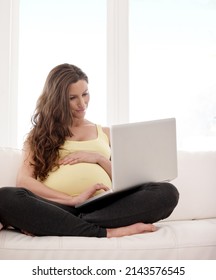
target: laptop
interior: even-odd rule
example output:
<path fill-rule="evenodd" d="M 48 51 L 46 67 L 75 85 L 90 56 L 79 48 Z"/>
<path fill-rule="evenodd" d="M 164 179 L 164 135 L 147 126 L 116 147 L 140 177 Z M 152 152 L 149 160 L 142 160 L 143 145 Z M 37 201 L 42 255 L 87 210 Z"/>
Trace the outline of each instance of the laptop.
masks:
<path fill-rule="evenodd" d="M 169 119 L 164 119 L 133 123 L 112 125 L 110 130 L 111 134 L 111 150 L 112 172 L 112 189 L 99 194 L 92 197 L 80 204 L 76 205 L 76 208 L 84 207 L 103 199 L 107 196 L 112 196 L 113 193 L 120 192 L 136 187 L 144 183 L 170 181 L 177 177 L 177 155 L 176 132 L 176 122 L 175 118 L 167 118 Z"/>

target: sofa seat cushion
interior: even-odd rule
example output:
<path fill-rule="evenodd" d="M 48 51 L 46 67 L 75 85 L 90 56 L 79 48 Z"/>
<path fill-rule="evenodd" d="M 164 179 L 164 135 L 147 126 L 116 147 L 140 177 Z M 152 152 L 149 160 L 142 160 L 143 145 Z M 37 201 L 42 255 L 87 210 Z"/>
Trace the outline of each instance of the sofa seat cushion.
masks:
<path fill-rule="evenodd" d="M 2 230 L 0 233 L 0 259 L 77 259 L 75 260 L 86 259 L 163 259 L 216 259 L 216 219 L 204 219 L 205 220 L 163 222 L 157 223 L 158 228 L 157 232 L 141 234 L 127 237 L 109 239 L 105 238 L 66 237 L 33 237 L 24 235 L 13 230 Z"/>

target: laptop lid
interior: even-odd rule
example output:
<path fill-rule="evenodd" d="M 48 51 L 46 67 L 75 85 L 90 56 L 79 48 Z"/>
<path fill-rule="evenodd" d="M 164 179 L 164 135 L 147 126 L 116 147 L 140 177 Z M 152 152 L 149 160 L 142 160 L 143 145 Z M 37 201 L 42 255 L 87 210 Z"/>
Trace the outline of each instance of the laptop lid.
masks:
<path fill-rule="evenodd" d="M 115 125 L 111 126 L 111 157 L 112 165 L 112 182 L 113 184 L 112 191 L 99 194 L 76 206 L 76 208 L 88 207 L 96 201 L 101 201 L 106 197 L 110 197 L 113 193 L 135 187 L 141 184 L 151 182 L 155 182 L 170 181 L 177 176 L 177 158 L 176 135 L 176 122 L 174 118 L 165 119 L 143 122 Z"/>
<path fill-rule="evenodd" d="M 169 181 L 177 177 L 177 158 L 176 135 L 176 122 L 175 118 L 168 118 L 170 119 L 165 119 L 134 123 L 115 125 L 111 126 L 111 150 L 112 172 L 113 191 L 120 191 L 143 183 Z"/>

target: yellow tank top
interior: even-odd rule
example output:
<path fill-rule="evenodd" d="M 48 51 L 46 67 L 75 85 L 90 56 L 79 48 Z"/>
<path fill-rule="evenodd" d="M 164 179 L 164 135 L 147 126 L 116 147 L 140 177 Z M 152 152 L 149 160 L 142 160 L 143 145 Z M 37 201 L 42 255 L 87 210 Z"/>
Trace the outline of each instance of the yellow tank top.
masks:
<path fill-rule="evenodd" d="M 72 165 L 62 165 L 56 170 L 49 173 L 47 179 L 43 183 L 51 188 L 68 194 L 74 196 L 78 195 L 94 184 L 101 183 L 111 188 L 111 180 L 109 176 L 106 172 L 101 166 L 97 164 L 87 163 L 79 163 Z M 109 140 L 107 136 L 103 131 L 101 126 L 97 125 L 97 130 L 98 136 L 96 139 L 85 141 L 78 141 L 66 140 L 64 144 L 60 149 L 60 159 L 71 153 L 78 151 L 87 151 L 96 152 L 101 154 L 108 159 L 110 159 L 111 151 L 110 152 Z"/>

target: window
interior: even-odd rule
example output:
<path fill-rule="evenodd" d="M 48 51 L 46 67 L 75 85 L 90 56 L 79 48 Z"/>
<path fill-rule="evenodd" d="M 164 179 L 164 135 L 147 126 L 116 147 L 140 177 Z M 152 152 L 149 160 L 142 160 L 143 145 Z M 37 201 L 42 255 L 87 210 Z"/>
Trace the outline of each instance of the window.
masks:
<path fill-rule="evenodd" d="M 216 1 L 194 0 L 70 0 L 20 0 L 20 31 L 18 126 L 18 147 L 22 145 L 24 138 L 30 127 L 30 119 L 34 109 L 36 100 L 41 92 L 46 77 L 51 68 L 61 63 L 68 62 L 79 66 L 89 75 L 91 100 L 87 117 L 96 123 L 99 119 L 102 124 L 140 121 L 161 118 L 176 117 L 178 149 L 185 150 L 216 150 L 216 144 L 216 48 Z"/>
<path fill-rule="evenodd" d="M 65 62 L 77 65 L 89 76 L 89 88 L 91 99 L 88 111 L 88 118 L 95 122 L 99 119 L 102 124 L 106 122 L 106 0 L 40 0 L 35 1 L 27 0 L 20 0 L 20 7 L 19 72 L 19 93 L 18 116 L 18 146 L 21 147 L 26 134 L 29 130 L 30 126 L 30 120 L 34 110 L 36 101 L 42 90 L 47 75 L 50 70 L 57 65 Z"/>
<path fill-rule="evenodd" d="M 216 70 L 216 1 L 176 0 L 164 0 L 160 1 L 154 0 L 130 0 L 130 121 L 138 121 L 152 119 L 171 117 L 176 117 L 177 123 L 178 149 L 191 150 L 216 149 Z"/>

